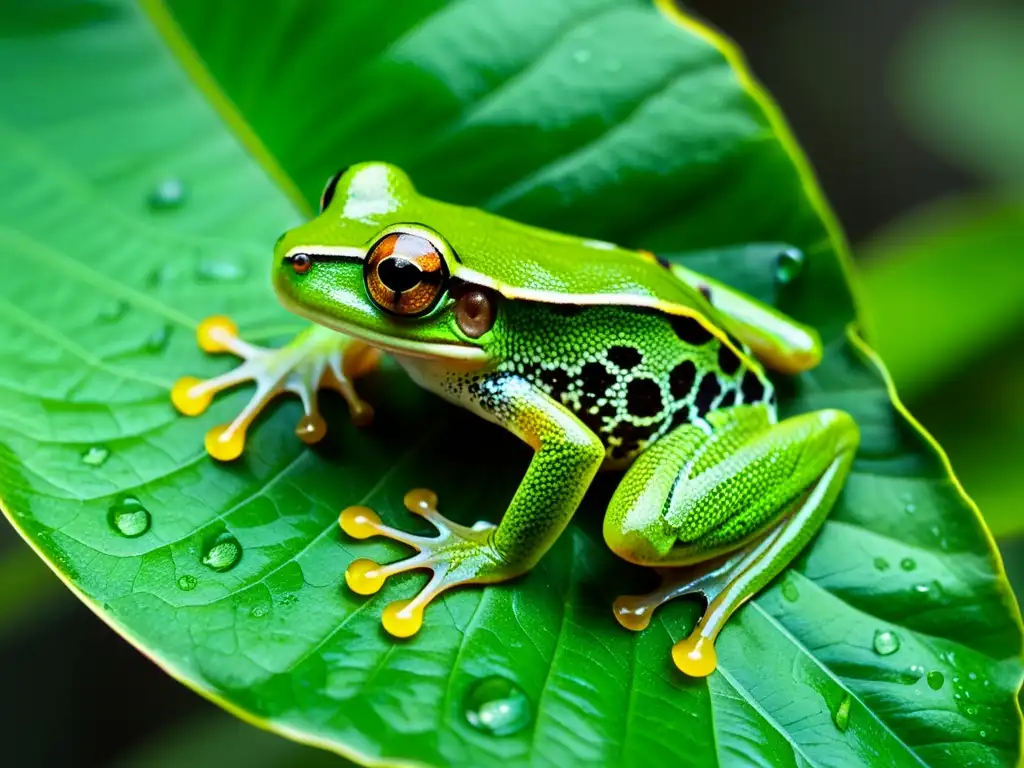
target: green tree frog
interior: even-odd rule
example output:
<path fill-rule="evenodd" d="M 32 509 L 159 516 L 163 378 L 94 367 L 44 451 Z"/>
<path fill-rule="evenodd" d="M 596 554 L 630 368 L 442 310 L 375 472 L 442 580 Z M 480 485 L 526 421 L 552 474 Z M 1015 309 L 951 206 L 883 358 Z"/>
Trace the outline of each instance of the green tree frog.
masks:
<path fill-rule="evenodd" d="M 346 570 L 347 585 L 359 594 L 374 594 L 392 574 L 428 568 L 433 576 L 415 597 L 385 607 L 382 624 L 393 636 L 408 637 L 420 630 L 425 606 L 448 587 L 506 581 L 532 568 L 565 528 L 599 468 L 626 469 L 603 518 L 604 540 L 618 556 L 668 575 L 657 592 L 616 599 L 613 613 L 624 627 L 640 631 L 660 604 L 682 594 L 699 594 L 708 606 L 690 635 L 673 646 L 672 657 L 684 674 L 704 677 L 716 668 L 714 640 L 731 614 L 782 570 L 817 532 L 841 489 L 859 443 L 858 427 L 848 413 L 827 409 L 778 421 L 774 390 L 761 365 L 790 374 L 816 366 L 822 351 L 815 331 L 717 281 L 642 252 L 515 223 L 487 212 L 441 202 L 420 195 L 404 172 L 386 163 L 363 163 L 333 176 L 323 191 L 319 217 L 282 235 L 273 252 L 273 284 L 282 303 L 315 324 L 279 351 L 257 348 L 241 340 L 229 319 L 214 316 L 201 324 L 197 335 L 203 350 L 232 352 L 245 360 L 236 370 L 211 380 L 181 379 L 171 397 L 184 414 L 200 414 L 216 392 L 247 380 L 256 381 L 256 394 L 233 422 L 208 432 L 206 447 L 216 459 L 231 460 L 242 453 L 247 425 L 272 397 L 287 390 L 301 397 L 305 413 L 296 431 L 307 442 L 319 441 L 326 429 L 315 402 L 318 387 L 339 390 L 359 424 L 373 415 L 352 382 L 373 368 L 381 351 L 392 354 L 419 385 L 513 432 L 536 452 L 499 524 L 458 525 L 442 516 L 431 491 L 410 491 L 404 504 L 436 527 L 438 536 L 412 535 L 384 524 L 374 511 L 352 506 L 339 516 L 343 532 L 355 538 L 386 536 L 419 551 L 412 557 L 385 565 L 358 558 Z"/>

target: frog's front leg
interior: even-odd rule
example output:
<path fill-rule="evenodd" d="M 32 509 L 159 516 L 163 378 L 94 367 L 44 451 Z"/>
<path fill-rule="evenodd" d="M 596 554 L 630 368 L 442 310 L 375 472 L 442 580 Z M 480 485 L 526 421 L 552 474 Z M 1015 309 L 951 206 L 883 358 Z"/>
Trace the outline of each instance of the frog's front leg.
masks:
<path fill-rule="evenodd" d="M 346 582 L 359 594 L 375 594 L 389 576 L 417 568 L 431 569 L 433 576 L 413 599 L 394 602 L 384 609 L 382 621 L 387 632 L 403 638 L 419 631 L 425 606 L 442 591 L 459 584 L 500 582 L 530 570 L 566 527 L 605 456 L 601 441 L 564 407 L 521 378 L 505 374 L 482 377 L 468 387 L 474 405 L 483 415 L 517 435 L 536 451 L 520 485 L 498 526 L 479 522 L 470 529 L 447 520 L 436 511 L 436 497 L 428 491 L 414 491 L 406 495 L 406 507 L 430 521 L 440 533 L 435 537 L 413 536 L 382 524 L 377 514 L 364 507 L 352 507 L 341 512 L 341 529 L 357 539 L 380 534 L 418 549 L 418 555 L 383 566 L 363 558 L 352 562 L 346 572 Z"/>
<path fill-rule="evenodd" d="M 204 381 L 188 376 L 179 380 L 172 389 L 171 398 L 174 405 L 183 415 L 194 416 L 206 411 L 215 394 L 246 381 L 256 382 L 256 392 L 232 422 L 212 428 L 206 435 L 205 446 L 209 454 L 218 460 L 227 461 L 237 458 L 243 452 L 247 427 L 273 398 L 284 391 L 296 394 L 302 402 L 304 415 L 296 427 L 296 435 L 309 445 L 318 442 L 326 434 L 326 425 L 318 410 L 317 391 L 325 387 L 337 390 L 347 401 L 354 422 L 358 425 L 369 424 L 373 415 L 372 407 L 358 396 L 351 381 L 375 369 L 379 359 L 380 351 L 321 326 L 312 325 L 279 350 L 259 347 L 239 339 L 236 326 L 227 317 L 213 316 L 200 323 L 197 330 L 197 343 L 207 353 L 233 353 L 244 360 L 238 367 L 220 376 Z"/>
<path fill-rule="evenodd" d="M 706 676 L 716 668 L 714 641 L 730 615 L 788 565 L 818 530 L 837 497 L 850 467 L 860 438 L 855 422 L 844 411 L 826 410 L 800 415 L 774 425 L 764 406 L 741 406 L 707 414 L 711 435 L 693 425 L 682 426 L 647 449 L 632 466 L 610 502 L 603 531 L 607 542 L 617 554 L 635 563 L 657 566 L 680 566 L 680 574 L 668 577 L 664 586 L 650 595 L 619 597 L 614 614 L 627 629 L 643 629 L 657 606 L 678 595 L 700 593 L 708 600 L 707 609 L 689 636 L 675 645 L 672 656 L 679 669 L 692 676 Z"/>

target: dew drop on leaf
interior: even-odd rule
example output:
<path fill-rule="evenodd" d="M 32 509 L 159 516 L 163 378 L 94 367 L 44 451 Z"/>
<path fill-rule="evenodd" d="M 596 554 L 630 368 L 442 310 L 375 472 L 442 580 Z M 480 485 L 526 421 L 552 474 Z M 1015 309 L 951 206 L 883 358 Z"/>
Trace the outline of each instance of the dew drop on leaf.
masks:
<path fill-rule="evenodd" d="M 923 666 L 917 665 L 912 665 L 909 670 L 909 676 L 913 679 L 913 683 L 919 681 L 924 674 L 925 671 Z"/>
<path fill-rule="evenodd" d="M 464 700 L 464 711 L 467 722 L 475 728 L 485 733 L 496 736 L 510 735 L 523 729 L 530 722 L 532 715 L 529 701 L 521 688 L 506 678 L 495 675 L 474 681 L 468 688 Z"/>
<path fill-rule="evenodd" d="M 216 282 L 220 283 L 236 282 L 247 276 L 248 272 L 245 266 L 237 262 L 225 259 L 200 259 L 197 263 L 195 269 L 195 278 L 201 282 Z"/>
<path fill-rule="evenodd" d="M 190 591 L 196 588 L 198 582 L 196 578 L 189 574 L 187 574 L 180 577 L 177 581 L 177 586 L 184 591 Z"/>
<path fill-rule="evenodd" d="M 880 655 L 885 656 L 895 653 L 900 648 L 900 641 L 897 634 L 889 630 L 876 630 L 874 636 L 873 643 L 874 651 Z"/>
<path fill-rule="evenodd" d="M 145 343 L 145 350 L 153 355 L 164 351 L 168 345 L 172 332 L 172 328 L 168 325 L 163 325 L 152 333 L 147 339 Z"/>
<path fill-rule="evenodd" d="M 88 466 L 95 467 L 101 466 L 110 456 L 110 450 L 103 446 L 90 446 L 81 456 L 81 461 Z"/>
<path fill-rule="evenodd" d="M 129 307 L 128 303 L 122 300 L 114 300 L 103 305 L 97 315 L 99 321 L 105 323 L 113 323 L 121 319 L 127 312 Z"/>
<path fill-rule="evenodd" d="M 590 61 L 592 55 L 590 51 L 586 49 L 579 49 L 574 52 L 573 57 L 574 61 L 579 64 L 585 64 Z"/>
<path fill-rule="evenodd" d="M 266 616 L 269 612 L 269 607 L 264 604 L 259 604 L 250 609 L 250 616 L 254 618 L 262 618 Z"/>
<path fill-rule="evenodd" d="M 877 570 L 882 571 L 889 569 L 889 562 L 885 558 L 879 557 L 874 558 L 874 566 Z"/>
<path fill-rule="evenodd" d="M 926 677 L 927 684 L 934 690 L 938 690 L 943 686 L 945 679 L 942 672 L 936 670 L 928 673 Z"/>
<path fill-rule="evenodd" d="M 801 273 L 803 268 L 805 259 L 804 255 L 800 250 L 793 248 L 788 248 L 780 252 L 776 260 L 776 278 L 778 282 L 785 285 L 790 283 L 797 279 Z"/>
<path fill-rule="evenodd" d="M 846 731 L 849 723 L 850 711 L 852 700 L 851 696 L 847 694 L 842 701 L 836 711 L 833 718 L 836 728 L 842 732 Z"/>
<path fill-rule="evenodd" d="M 109 514 L 110 526 L 118 533 L 129 538 L 134 538 L 142 535 L 149 529 L 151 522 L 151 516 L 138 499 L 131 497 L 126 497 L 112 504 Z"/>
<path fill-rule="evenodd" d="M 795 584 L 787 580 L 781 586 L 781 592 L 783 597 L 790 602 L 796 602 L 799 598 L 799 592 Z"/>
<path fill-rule="evenodd" d="M 202 557 L 202 563 L 213 570 L 220 572 L 228 571 L 236 565 L 242 556 L 242 547 L 234 537 L 225 533 L 217 537 Z"/>
<path fill-rule="evenodd" d="M 909 557 L 901 560 L 900 567 L 905 571 L 913 571 L 917 566 L 916 561 Z"/>
<path fill-rule="evenodd" d="M 181 206 L 185 201 L 187 194 L 186 186 L 180 179 L 170 178 L 161 181 L 154 187 L 149 196 L 147 202 L 150 209 L 156 211 L 172 210 Z"/>

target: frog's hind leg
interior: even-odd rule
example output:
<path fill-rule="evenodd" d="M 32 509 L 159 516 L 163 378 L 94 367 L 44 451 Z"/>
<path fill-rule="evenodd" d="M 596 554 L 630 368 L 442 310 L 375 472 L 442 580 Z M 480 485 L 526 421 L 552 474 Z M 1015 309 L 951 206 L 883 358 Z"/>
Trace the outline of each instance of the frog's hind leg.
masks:
<path fill-rule="evenodd" d="M 643 629 L 658 605 L 684 594 L 701 594 L 707 601 L 707 608 L 690 635 L 673 647 L 673 660 L 685 674 L 704 677 L 716 668 L 714 640 L 731 615 L 788 565 L 817 532 L 836 499 L 852 463 L 859 435 L 853 420 L 841 411 L 820 411 L 773 424 L 760 406 L 743 407 L 708 414 L 714 430 L 709 436 L 692 426 L 681 427 L 649 448 L 632 467 L 610 503 L 605 522 L 605 539 L 616 553 L 631 561 L 664 569 L 675 565 L 660 588 L 648 595 L 620 597 L 615 604 L 615 617 L 628 629 Z"/>
<path fill-rule="evenodd" d="M 206 434 L 205 445 L 208 453 L 218 460 L 227 461 L 237 458 L 243 452 L 247 428 L 273 398 L 284 392 L 295 394 L 302 402 L 304 413 L 296 427 L 296 435 L 308 444 L 317 443 L 326 434 L 326 425 L 319 411 L 316 394 L 319 388 L 329 387 L 339 392 L 347 401 L 354 422 L 358 425 L 368 424 L 373 414 L 372 407 L 357 395 L 351 381 L 376 367 L 379 354 L 377 350 L 325 328 L 314 325 L 302 332 L 291 342 L 280 349 L 270 349 L 249 344 L 238 337 L 237 327 L 226 317 L 215 316 L 202 321 L 197 330 L 197 342 L 204 351 L 212 353 L 230 352 L 244 360 L 238 367 L 224 374 L 204 381 L 191 377 L 183 377 L 173 387 L 171 397 L 173 404 L 183 415 L 194 416 L 205 412 L 216 394 L 246 381 L 254 381 L 257 389 L 247 404 L 230 423 L 214 427 Z"/>

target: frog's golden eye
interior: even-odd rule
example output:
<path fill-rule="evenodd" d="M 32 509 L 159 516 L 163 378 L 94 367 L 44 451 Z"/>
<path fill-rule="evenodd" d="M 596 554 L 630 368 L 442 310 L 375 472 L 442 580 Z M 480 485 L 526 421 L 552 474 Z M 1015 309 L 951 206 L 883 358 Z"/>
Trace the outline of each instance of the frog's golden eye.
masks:
<path fill-rule="evenodd" d="M 432 242 L 426 238 L 412 233 L 397 232 L 386 235 L 371 247 L 364 265 L 364 279 L 367 291 L 373 302 L 382 309 L 396 315 L 413 316 L 421 315 L 432 309 L 443 294 L 448 275 L 444 259 Z"/>

